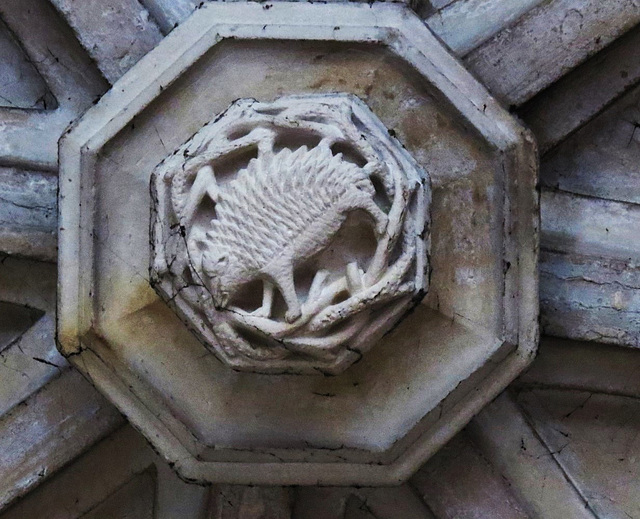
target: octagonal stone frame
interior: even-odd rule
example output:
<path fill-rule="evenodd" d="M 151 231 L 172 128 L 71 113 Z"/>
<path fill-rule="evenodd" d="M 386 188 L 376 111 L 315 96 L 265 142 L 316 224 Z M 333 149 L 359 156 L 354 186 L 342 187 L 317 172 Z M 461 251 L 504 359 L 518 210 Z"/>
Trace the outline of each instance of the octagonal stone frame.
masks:
<path fill-rule="evenodd" d="M 515 121 L 438 41 L 409 7 L 389 4 L 321 5 L 284 3 L 264 4 L 253 3 L 206 4 L 115 84 L 109 93 L 63 136 L 60 145 L 58 343 L 61 352 L 125 414 L 186 481 L 246 484 L 395 485 L 409 478 L 417 468 L 442 446 L 529 364 L 535 355 L 538 338 L 538 295 L 537 262 L 539 217 L 536 148 L 532 135 Z M 167 88 L 217 44 L 227 41 L 280 40 L 327 42 L 355 42 L 382 46 L 405 62 L 445 98 L 462 119 L 482 135 L 501 160 L 503 176 L 503 285 L 502 289 L 503 333 L 487 357 L 466 375 L 439 389 L 439 398 L 414 425 L 376 460 L 358 453 L 333 456 L 329 447 L 290 450 L 252 450 L 240 456 L 215 459 L 216 452 L 201 455 L 198 437 L 167 408 L 159 393 L 112 351 L 93 325 L 96 313 L 95 291 L 96 237 L 94 227 L 96 204 L 95 166 L 105 145 L 128 126 Z M 421 325 L 434 314 L 421 306 L 408 321 Z M 453 316 L 450 321 L 474 328 L 464 317 Z"/>

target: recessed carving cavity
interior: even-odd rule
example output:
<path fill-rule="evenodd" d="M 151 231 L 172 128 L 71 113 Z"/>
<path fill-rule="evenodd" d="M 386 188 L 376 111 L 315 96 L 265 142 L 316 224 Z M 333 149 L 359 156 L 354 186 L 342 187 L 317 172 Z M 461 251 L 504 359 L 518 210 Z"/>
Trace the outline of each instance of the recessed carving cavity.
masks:
<path fill-rule="evenodd" d="M 151 181 L 153 199 L 151 278 L 157 291 L 220 359 L 236 369 L 270 373 L 338 373 L 354 362 L 422 297 L 427 289 L 430 190 L 427 176 L 364 103 L 354 96 L 334 94 L 284 97 L 270 104 L 244 99 L 234 102 L 221 116 L 204 127 L 156 169 Z"/>

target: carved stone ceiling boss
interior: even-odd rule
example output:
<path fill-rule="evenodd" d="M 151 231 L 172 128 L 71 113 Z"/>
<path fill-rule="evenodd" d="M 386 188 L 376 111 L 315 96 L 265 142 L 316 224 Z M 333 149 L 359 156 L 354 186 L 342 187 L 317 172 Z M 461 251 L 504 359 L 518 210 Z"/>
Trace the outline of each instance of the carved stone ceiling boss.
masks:
<path fill-rule="evenodd" d="M 266 8 L 256 3 L 208 4 L 170 34 L 123 77 L 62 139 L 60 154 L 60 271 L 58 336 L 61 351 L 103 391 L 189 481 L 267 484 L 390 484 L 404 480 L 531 362 L 537 343 L 537 210 L 535 146 L 531 137 L 445 49 L 410 9 L 400 5 L 317 5 L 282 2 Z"/>

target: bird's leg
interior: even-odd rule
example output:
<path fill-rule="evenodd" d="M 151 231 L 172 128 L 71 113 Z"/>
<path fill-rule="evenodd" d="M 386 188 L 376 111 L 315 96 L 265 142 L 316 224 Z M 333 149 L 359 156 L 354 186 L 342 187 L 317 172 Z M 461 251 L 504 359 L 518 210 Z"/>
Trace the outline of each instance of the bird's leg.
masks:
<path fill-rule="evenodd" d="M 193 184 L 190 190 L 186 206 L 184 210 L 184 217 L 186 222 L 190 223 L 198 207 L 205 195 L 208 195 L 212 201 L 217 202 L 219 195 L 219 190 L 213 169 L 210 165 L 205 165 L 198 170 Z"/>
<path fill-rule="evenodd" d="M 285 320 L 291 324 L 301 316 L 301 306 L 296 291 L 293 273 L 293 265 L 291 261 L 287 261 L 279 264 L 269 274 L 271 278 L 280 291 L 284 299 L 287 306 L 287 311 L 285 315 Z"/>
<path fill-rule="evenodd" d="M 273 302 L 274 288 L 274 284 L 267 280 L 263 280 L 263 297 L 262 306 L 253 312 L 251 314 L 259 317 L 263 317 L 267 318 L 271 316 L 272 306 Z"/>
<path fill-rule="evenodd" d="M 276 134 L 273 130 L 266 128 L 261 127 L 256 129 L 252 133 L 258 133 L 258 140 L 257 140 L 259 155 L 269 157 L 273 155 L 273 146 L 276 138 Z"/>
<path fill-rule="evenodd" d="M 324 283 L 329 275 L 329 271 L 325 270 L 319 270 L 315 274 L 308 293 L 307 302 L 312 302 L 320 296 Z"/>
<path fill-rule="evenodd" d="M 378 237 L 382 236 L 386 230 L 388 222 L 388 217 L 369 195 L 363 192 L 355 199 L 353 209 L 361 209 L 369 214 L 374 220 L 376 225 L 375 230 Z"/>
<path fill-rule="evenodd" d="M 364 288 L 363 276 L 364 274 L 358 267 L 357 262 L 352 262 L 347 265 L 346 274 L 347 284 L 349 289 L 349 293 L 352 295 L 360 291 Z"/>

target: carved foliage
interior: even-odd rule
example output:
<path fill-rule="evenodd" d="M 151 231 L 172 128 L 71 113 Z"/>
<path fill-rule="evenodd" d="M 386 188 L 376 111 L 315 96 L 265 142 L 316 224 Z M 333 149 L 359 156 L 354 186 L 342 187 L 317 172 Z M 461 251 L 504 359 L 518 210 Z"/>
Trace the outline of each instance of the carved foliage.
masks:
<path fill-rule="evenodd" d="M 366 106 L 354 96 L 333 94 L 284 97 L 270 104 L 240 99 L 159 166 L 152 177 L 152 239 L 151 280 L 159 293 L 195 331 L 207 347 L 234 368 L 261 372 L 336 373 L 351 364 L 400 318 L 426 291 L 430 191 L 427 176 Z"/>

